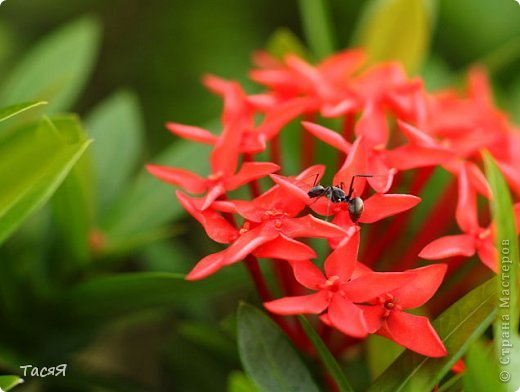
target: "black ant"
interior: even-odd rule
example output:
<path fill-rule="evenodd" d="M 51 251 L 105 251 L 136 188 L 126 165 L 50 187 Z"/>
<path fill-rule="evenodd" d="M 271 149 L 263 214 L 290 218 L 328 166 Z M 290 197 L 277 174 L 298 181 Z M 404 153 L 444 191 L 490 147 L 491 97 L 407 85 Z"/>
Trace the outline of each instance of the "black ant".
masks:
<path fill-rule="evenodd" d="M 318 178 L 317 174 L 313 186 L 307 193 L 310 198 L 318 198 L 324 196 L 332 203 L 348 203 L 348 211 L 351 219 L 354 223 L 358 221 L 363 211 L 364 206 L 363 201 L 360 197 L 352 197 L 354 189 L 353 185 L 355 177 L 373 177 L 373 175 L 361 174 L 353 175 L 350 184 L 348 194 L 343 189 L 344 185 L 343 182 L 336 186 L 327 186 L 325 187 L 319 184 L 316 184 Z"/>

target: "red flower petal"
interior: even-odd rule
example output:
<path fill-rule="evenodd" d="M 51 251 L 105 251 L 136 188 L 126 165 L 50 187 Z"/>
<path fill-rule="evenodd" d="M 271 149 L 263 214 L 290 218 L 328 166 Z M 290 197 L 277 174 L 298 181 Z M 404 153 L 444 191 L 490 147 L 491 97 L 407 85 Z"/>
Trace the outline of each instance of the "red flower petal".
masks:
<path fill-rule="evenodd" d="M 223 212 L 238 214 L 245 218 L 247 220 L 254 222 L 262 222 L 263 214 L 263 210 L 258 208 L 253 202 L 244 200 L 236 200 L 224 201 L 221 200 L 213 202 L 212 206 L 213 209 Z"/>
<path fill-rule="evenodd" d="M 469 182 L 467 168 L 465 164 L 463 164 L 460 169 L 459 178 L 459 186 L 458 190 L 459 194 L 458 199 L 458 203 L 456 211 L 456 219 L 459 226 L 464 233 L 472 233 L 479 229 L 477 214 L 476 195 L 475 191 Z"/>
<path fill-rule="evenodd" d="M 362 223 L 372 223 L 407 210 L 417 205 L 421 200 L 419 197 L 411 195 L 399 194 L 383 194 L 377 193 L 364 201 L 364 209 L 359 221 Z"/>
<path fill-rule="evenodd" d="M 225 250 L 207 256 L 200 260 L 184 279 L 193 281 L 202 279 L 216 272 L 220 269 L 225 266 L 224 261 L 224 256 Z"/>
<path fill-rule="evenodd" d="M 441 284 L 447 269 L 447 264 L 434 264 L 431 265 L 411 270 L 409 272 L 414 273 L 415 277 L 408 283 L 392 292 L 392 293 L 398 301 L 399 305 L 406 309 L 415 308 L 421 306 L 429 300 L 435 293 Z"/>
<path fill-rule="evenodd" d="M 368 329 L 368 333 L 374 333 L 380 329 L 382 325 L 383 321 L 383 316 L 385 312 L 383 306 L 379 305 L 357 305 L 363 312 Z"/>
<path fill-rule="evenodd" d="M 243 122 L 239 119 L 235 119 L 226 124 L 210 156 L 211 167 L 214 174 L 222 174 L 225 176 L 229 176 L 235 173 L 238 164 L 239 152 L 239 146 L 242 132 L 244 128 Z"/>
<path fill-rule="evenodd" d="M 326 98 L 332 95 L 331 87 L 322 76 L 315 67 L 314 67 L 295 55 L 290 54 L 286 56 L 285 61 L 290 70 L 297 74 L 301 79 L 307 83 L 309 87 L 311 87 L 320 98 Z"/>
<path fill-rule="evenodd" d="M 434 260 L 446 258 L 459 255 L 468 257 L 474 254 L 476 250 L 474 237 L 466 234 L 462 234 L 460 235 L 448 236 L 442 237 L 433 241 L 422 249 L 418 256 L 425 259 Z"/>
<path fill-rule="evenodd" d="M 296 261 L 290 261 L 291 266 L 296 280 L 301 284 L 306 287 L 310 289 L 318 290 L 323 283 L 325 283 L 326 279 L 321 270 L 309 260 L 298 260 Z"/>
<path fill-rule="evenodd" d="M 320 125 L 309 122 L 304 121 L 302 124 L 304 128 L 316 137 L 326 143 L 345 153 L 349 152 L 351 148 L 351 144 L 344 139 L 340 134 L 331 130 Z"/>
<path fill-rule="evenodd" d="M 371 154 L 367 161 L 367 170 L 368 174 L 373 174 L 373 177 L 369 177 L 367 180 L 372 188 L 379 193 L 385 193 L 389 190 L 392 185 L 394 176 L 397 172 L 395 168 L 389 168 L 383 160 L 379 154 Z"/>
<path fill-rule="evenodd" d="M 360 233 L 357 229 L 350 237 L 343 240 L 338 246 L 327 258 L 324 263 L 324 266 L 327 277 L 338 276 L 341 282 L 345 282 L 349 280 L 354 270 L 356 263 L 360 239 Z"/>
<path fill-rule="evenodd" d="M 366 302 L 386 293 L 389 293 L 407 284 L 416 276 L 409 272 L 370 272 L 362 275 L 343 285 L 342 288 L 346 296 L 354 302 L 359 303 Z"/>
<path fill-rule="evenodd" d="M 283 233 L 292 238 L 300 237 L 323 238 L 331 238 L 345 236 L 345 231 L 341 228 L 331 223 L 320 220 L 309 214 L 303 217 L 297 218 L 285 218 L 283 225 Z"/>
<path fill-rule="evenodd" d="M 372 100 L 366 104 L 360 119 L 358 121 L 355 128 L 355 132 L 358 137 L 362 136 L 366 139 L 367 143 L 370 147 L 377 146 L 384 146 L 387 144 L 389 133 L 388 125 L 383 107 Z"/>
<path fill-rule="evenodd" d="M 355 71 L 360 68 L 363 63 L 365 62 L 366 56 L 363 50 L 357 49 L 349 49 L 332 55 L 323 60 L 318 67 L 318 71 L 327 77 L 329 80 L 340 81 L 344 80 Z"/>
<path fill-rule="evenodd" d="M 399 128 L 401 132 L 411 144 L 418 146 L 429 147 L 434 147 L 438 146 L 438 142 L 433 138 L 429 135 L 423 131 L 403 121 L 398 119 L 397 121 Z"/>
<path fill-rule="evenodd" d="M 335 118 L 343 116 L 349 113 L 353 113 L 358 108 L 359 104 L 358 100 L 353 96 L 349 97 L 344 97 L 338 102 L 333 104 L 329 103 L 324 103 L 322 107 L 321 112 L 322 116 L 326 118 Z"/>
<path fill-rule="evenodd" d="M 354 143 L 342 167 L 334 177 L 333 184 L 339 184 L 343 183 L 346 187 L 348 187 L 353 176 L 359 174 L 373 174 L 371 173 L 367 173 L 367 152 L 362 137 L 358 137 Z M 361 195 L 365 186 L 366 182 L 364 178 L 357 178 L 354 182 L 354 195 Z"/>
<path fill-rule="evenodd" d="M 349 300 L 340 296 L 339 294 L 334 294 L 329 305 L 328 316 L 332 325 L 341 332 L 347 335 L 360 338 L 366 337 L 368 334 L 368 327 L 361 309 Z"/>
<path fill-rule="evenodd" d="M 484 196 L 489 199 L 492 199 L 492 193 L 486 178 L 478 166 L 473 162 L 466 162 L 467 167 L 468 171 L 467 173 L 469 182 L 476 191 Z"/>
<path fill-rule="evenodd" d="M 204 228 L 209 237 L 215 241 L 221 243 L 229 243 L 235 240 L 238 236 L 238 230 L 234 227 L 225 219 L 223 217 L 213 210 L 209 209 L 202 211 L 196 208 L 191 199 L 180 191 L 177 191 L 176 194 L 181 204 Z"/>
<path fill-rule="evenodd" d="M 225 180 L 226 188 L 228 190 L 233 190 L 256 179 L 261 178 L 280 169 L 280 167 L 274 163 L 264 162 L 244 162 L 241 167 L 237 174 L 230 178 Z"/>
<path fill-rule="evenodd" d="M 318 314 L 324 311 L 328 305 L 328 295 L 327 291 L 321 291 L 309 295 L 288 297 L 282 298 L 264 303 L 265 308 L 274 313 L 284 315 L 311 314 Z"/>
<path fill-rule="evenodd" d="M 262 224 L 240 235 L 240 237 L 226 249 L 224 260 L 224 264 L 229 265 L 237 262 L 243 259 L 248 255 L 255 251 L 259 247 L 264 244 L 277 238 L 279 234 L 277 231 L 273 230 L 270 225 Z"/>
<path fill-rule="evenodd" d="M 477 252 L 481 261 L 489 268 L 497 274 L 499 261 L 498 260 L 498 253 L 490 237 L 480 243 L 477 247 Z"/>
<path fill-rule="evenodd" d="M 211 144 L 215 144 L 219 138 L 203 128 L 193 126 L 185 125 L 171 122 L 167 122 L 166 126 L 170 131 L 176 135 L 186 139 L 195 141 L 200 143 Z"/>
<path fill-rule="evenodd" d="M 168 183 L 182 187 L 191 193 L 201 193 L 207 190 L 206 180 L 196 174 L 183 169 L 172 168 L 164 166 L 152 165 L 147 165 L 146 167 L 149 172 L 156 177 Z"/>
<path fill-rule="evenodd" d="M 213 75 L 204 75 L 203 82 L 207 88 L 215 93 L 222 96 L 224 100 L 224 106 L 222 114 L 222 122 L 225 124 L 236 120 L 240 117 L 244 119 L 250 115 L 248 104 L 246 99 L 247 97 L 241 86 L 238 82 L 226 80 Z"/>
<path fill-rule="evenodd" d="M 309 99 L 301 98 L 297 98 L 290 101 L 278 105 L 272 110 L 267 112 L 263 121 L 257 128 L 255 132 L 265 135 L 266 140 L 270 140 L 285 126 L 304 112 L 308 108 L 311 103 Z"/>
<path fill-rule="evenodd" d="M 317 256 L 314 250 L 307 245 L 303 243 L 287 237 L 282 234 L 279 237 L 257 248 L 253 253 L 256 257 L 263 258 L 268 258 L 286 260 L 307 260 L 311 258 L 315 258 Z"/>
<path fill-rule="evenodd" d="M 274 174 L 269 175 L 273 181 L 280 186 L 290 193 L 290 194 L 304 203 L 311 201 L 306 191 L 289 180 L 284 177 Z"/>
<path fill-rule="evenodd" d="M 392 311 L 387 320 L 387 330 L 383 335 L 393 340 L 397 343 L 415 352 L 431 357 L 440 357 L 445 356 L 447 352 L 441 340 L 427 318 L 423 316 L 417 316 L 399 311 Z"/>
<path fill-rule="evenodd" d="M 387 152 L 387 162 L 390 166 L 400 170 L 407 170 L 411 169 L 431 166 L 438 165 L 454 158 L 455 156 L 454 152 L 443 148 L 435 147 L 426 147 L 410 145 L 406 145 Z"/>
<path fill-rule="evenodd" d="M 213 202 L 226 193 L 226 191 L 223 185 L 219 183 L 217 183 L 217 184 L 210 188 L 208 193 L 204 196 L 203 201 L 201 208 L 201 210 L 205 210 L 211 206 Z"/>

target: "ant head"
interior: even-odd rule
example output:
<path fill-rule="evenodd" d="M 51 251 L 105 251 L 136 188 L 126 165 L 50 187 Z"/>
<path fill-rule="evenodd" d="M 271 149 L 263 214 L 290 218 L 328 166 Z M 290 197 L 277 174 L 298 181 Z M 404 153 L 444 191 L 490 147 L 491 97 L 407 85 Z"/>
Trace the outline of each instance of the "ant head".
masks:
<path fill-rule="evenodd" d="M 348 210 L 351 219 L 354 223 L 358 221 L 363 211 L 364 205 L 363 201 L 359 196 L 349 200 Z"/>

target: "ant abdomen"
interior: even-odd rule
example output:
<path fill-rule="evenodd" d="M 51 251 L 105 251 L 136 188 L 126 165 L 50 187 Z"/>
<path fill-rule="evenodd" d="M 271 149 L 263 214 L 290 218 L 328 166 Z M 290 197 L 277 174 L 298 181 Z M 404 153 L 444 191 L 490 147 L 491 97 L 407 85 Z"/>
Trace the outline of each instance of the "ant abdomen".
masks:
<path fill-rule="evenodd" d="M 360 197 L 356 197 L 349 200 L 349 202 L 348 209 L 350 218 L 354 223 L 358 221 L 362 213 L 364 208 L 364 204 L 362 199 Z"/>

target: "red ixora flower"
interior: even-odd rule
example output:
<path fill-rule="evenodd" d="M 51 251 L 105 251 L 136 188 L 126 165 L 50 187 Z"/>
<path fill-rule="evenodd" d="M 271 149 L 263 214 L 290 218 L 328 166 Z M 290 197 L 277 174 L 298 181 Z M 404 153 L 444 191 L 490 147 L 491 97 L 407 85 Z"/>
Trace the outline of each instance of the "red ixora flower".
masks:
<path fill-rule="evenodd" d="M 222 251 L 207 256 L 201 260 L 197 264 L 187 276 L 188 281 L 201 279 L 215 272 L 226 265 L 235 263 L 243 259 L 250 254 L 260 257 L 296 260 L 315 257 L 315 253 L 309 246 L 293 239 L 300 237 L 324 238 L 328 239 L 345 236 L 345 230 L 331 223 L 320 220 L 309 214 L 301 217 L 296 216 L 306 207 L 306 203 L 287 193 L 280 185 L 276 185 L 252 201 L 241 200 L 217 201 L 212 204 L 211 208 L 219 212 L 239 214 L 245 219 L 238 236 L 229 247 Z M 204 225 L 208 233 L 219 232 L 219 228 L 227 233 L 230 228 L 219 219 L 202 217 L 195 207 L 187 209 Z M 318 173 L 323 170 L 323 166 L 316 166 L 308 169 L 295 178 L 299 179 L 307 177 L 309 172 Z M 185 196 L 179 196 L 185 200 L 189 199 Z"/>
<path fill-rule="evenodd" d="M 442 259 L 454 256 L 464 256 L 469 257 L 477 253 L 482 263 L 495 272 L 498 270 L 498 254 L 494 244 L 494 232 L 493 223 L 486 228 L 481 227 L 478 222 L 476 192 L 475 188 L 471 185 L 469 178 L 468 163 L 463 163 L 460 168 L 458 193 L 459 192 L 457 209 L 456 210 L 456 220 L 460 228 L 464 234 L 446 236 L 436 239 L 429 244 L 419 253 L 419 257 L 432 260 Z"/>
<path fill-rule="evenodd" d="M 180 186 L 191 193 L 201 193 L 206 192 L 203 203 L 200 208 L 203 210 L 207 209 L 217 198 L 223 195 L 228 191 L 234 190 L 245 184 L 279 170 L 279 166 L 273 163 L 265 162 L 244 162 L 237 173 L 235 174 L 238 165 L 239 153 L 237 141 L 242 131 L 242 123 L 239 119 L 231 122 L 224 130 L 217 142 L 211 154 L 210 160 L 210 164 L 212 172 L 206 179 L 196 174 L 184 169 L 153 165 L 147 165 L 148 171 L 155 176 L 164 181 L 171 184 Z"/>
<path fill-rule="evenodd" d="M 363 311 L 370 333 L 376 333 L 389 339 L 411 350 L 430 357 L 441 357 L 447 354 L 445 347 L 427 317 L 414 315 L 404 312 L 404 310 L 420 307 L 432 297 L 442 282 L 447 269 L 446 264 L 436 264 L 403 272 L 403 274 L 412 273 L 412 277 L 405 285 L 375 297 L 360 306 Z"/>
<path fill-rule="evenodd" d="M 434 357 L 446 355 L 446 351 L 442 343 L 426 317 L 416 316 L 403 312 L 403 309 L 414 308 L 422 305 L 432 296 L 439 286 L 446 270 L 446 265 L 435 265 L 402 272 L 374 272 L 362 264 L 356 261 L 359 244 L 359 229 L 352 228 L 350 235 L 326 258 L 324 265 L 325 275 L 309 260 L 290 261 L 295 277 L 300 284 L 317 292 L 303 296 L 287 297 L 263 303 L 270 312 L 283 315 L 306 314 L 321 314 L 320 319 L 327 324 L 350 336 L 361 338 L 370 333 L 377 333 L 421 354 Z"/>
<path fill-rule="evenodd" d="M 361 308 L 353 302 L 363 302 L 391 290 L 398 288 L 409 280 L 410 276 L 397 273 L 380 273 L 374 272 L 358 277 L 352 277 L 355 270 L 360 237 L 358 229 L 352 228 L 350 236 L 344 239 L 340 244 L 327 258 L 324 263 L 325 275 L 309 260 L 290 261 L 296 280 L 304 286 L 318 292 L 307 295 L 283 298 L 264 303 L 265 307 L 271 312 L 284 315 L 302 314 L 323 314 L 320 318 L 347 335 L 360 338 L 367 336 L 369 330 Z"/>

